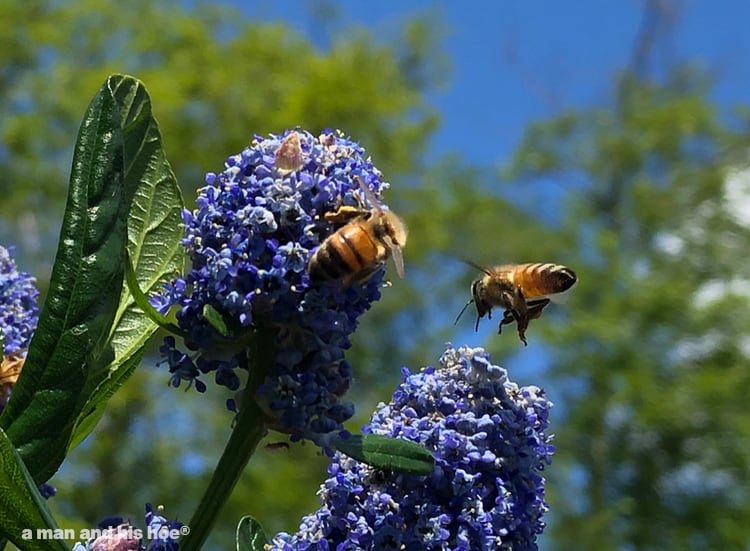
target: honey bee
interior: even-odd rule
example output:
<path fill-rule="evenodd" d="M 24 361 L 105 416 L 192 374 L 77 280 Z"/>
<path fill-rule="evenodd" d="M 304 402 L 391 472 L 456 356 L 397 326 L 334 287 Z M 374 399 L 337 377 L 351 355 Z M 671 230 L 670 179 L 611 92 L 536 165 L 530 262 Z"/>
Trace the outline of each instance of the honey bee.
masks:
<path fill-rule="evenodd" d="M 505 310 L 499 324 L 498 331 L 500 335 L 503 325 L 516 322 L 520 340 L 527 346 L 525 332 L 530 321 L 540 317 L 544 308 L 551 302 L 549 296 L 567 292 L 577 281 L 577 275 L 569 268 L 560 264 L 546 263 L 529 263 L 498 266 L 488 269 L 467 261 L 472 266 L 484 272 L 484 276 L 474 281 L 471 286 L 472 299 L 467 302 L 456 319 L 456 324 L 470 303 L 475 303 L 478 315 L 474 331 L 478 330 L 479 320 L 487 314 L 490 320 L 492 307 L 500 307 Z"/>
<path fill-rule="evenodd" d="M 361 191 L 373 208 L 368 210 L 362 202 L 359 207 L 341 206 L 336 212 L 324 214 L 325 220 L 331 223 L 344 225 L 324 240 L 309 260 L 308 270 L 311 281 L 316 282 L 329 281 L 341 279 L 343 288 L 353 282 L 364 281 L 385 263 L 390 255 L 393 259 L 399 277 L 404 277 L 404 267 L 402 250 L 407 238 L 407 228 L 403 220 L 391 211 L 382 209 L 379 205 L 377 199 L 366 184 L 357 176 Z"/>
<path fill-rule="evenodd" d="M 0 410 L 2 409 L 2 405 L 6 402 L 21 372 L 24 362 L 24 357 L 14 354 L 9 354 L 3 358 L 0 364 Z"/>

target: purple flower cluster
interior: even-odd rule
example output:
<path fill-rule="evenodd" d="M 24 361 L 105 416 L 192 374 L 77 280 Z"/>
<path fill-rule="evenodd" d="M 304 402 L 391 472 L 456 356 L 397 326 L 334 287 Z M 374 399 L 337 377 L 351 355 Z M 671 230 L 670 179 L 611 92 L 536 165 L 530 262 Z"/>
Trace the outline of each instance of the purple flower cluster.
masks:
<path fill-rule="evenodd" d="M 443 355 L 438 368 L 429 367 L 414 375 L 404 368 L 404 379 L 388 405 L 381 404 L 364 431 L 418 442 L 434 453 L 436 463 L 432 475 L 421 476 L 384 472 L 337 453 L 329 469 L 329 477 L 319 491 L 322 505 L 318 511 L 304 518 L 296 535 L 281 533 L 274 538 L 270 549 L 279 551 L 366 550 L 400 549 L 419 550 L 485 551 L 503 549 L 518 551 L 537 549 L 536 539 L 543 529 L 542 515 L 548 509 L 544 499 L 544 479 L 540 473 L 549 463 L 554 449 L 546 432 L 551 404 L 538 387 L 519 387 L 508 379 L 506 371 L 492 364 L 482 348 L 461 348 L 457 350 L 449 346 Z"/>
<path fill-rule="evenodd" d="M 170 521 L 161 515 L 154 513 L 151 503 L 147 503 L 145 507 L 146 510 L 145 521 L 150 542 L 145 547 L 145 551 L 176 551 L 179 549 L 178 538 L 173 536 L 176 531 L 179 531 L 185 525 L 179 521 Z"/>
<path fill-rule="evenodd" d="M 76 543 L 73 551 L 175 551 L 179 549 L 178 538 L 174 535 L 180 533 L 184 523 L 177 521 L 169 521 L 164 517 L 154 512 L 151 504 L 147 502 L 145 519 L 146 531 L 136 528 L 132 524 L 121 517 L 108 517 L 99 522 L 97 528 L 98 536 L 90 539 L 87 543 Z"/>
<path fill-rule="evenodd" d="M 25 355 L 25 351 L 37 326 L 39 309 L 36 302 L 39 292 L 36 287 L 36 279 L 27 273 L 18 271 L 14 261 L 11 256 L 12 251 L 0 246 L 0 325 L 4 338 L 4 355 L 21 354 Z"/>
<path fill-rule="evenodd" d="M 39 293 L 35 284 L 35 278 L 26 273 L 18 271 L 11 255 L 12 251 L 0 246 L 0 327 L 4 344 L 4 353 L 1 357 L 0 366 L 0 411 L 1 413 L 21 372 L 29 344 L 38 322 L 38 308 L 36 300 Z"/>
<path fill-rule="evenodd" d="M 181 350 L 173 337 L 168 337 L 160 350 L 172 374 L 173 387 L 185 381 L 205 391 L 201 375 L 213 373 L 217 383 L 234 391 L 242 385 L 238 373 L 255 368 L 251 344 L 262 327 L 275 330 L 273 368 L 264 374 L 254 399 L 267 414 L 272 428 L 291 434 L 294 439 L 341 430 L 343 422 L 353 415 L 353 406 L 341 400 L 352 380 L 351 365 L 343 358 L 358 319 L 380 295 L 384 270 L 379 268 L 367 281 L 344 285 L 339 281 L 311 283 L 307 265 L 315 249 L 339 227 L 324 216 L 342 208 L 376 208 L 363 203 L 360 185 L 367 185 L 376 199 L 387 186 L 361 146 L 337 132 L 327 132 L 318 137 L 300 129 L 267 138 L 256 137 L 249 147 L 227 159 L 223 173 L 207 173 L 205 187 L 198 189 L 197 209 L 183 212 L 186 234 L 183 242 L 192 264 L 189 273 L 167 285 L 164 295 L 152 298 L 152 304 L 163 312 L 178 304 L 177 319 L 188 352 Z"/>

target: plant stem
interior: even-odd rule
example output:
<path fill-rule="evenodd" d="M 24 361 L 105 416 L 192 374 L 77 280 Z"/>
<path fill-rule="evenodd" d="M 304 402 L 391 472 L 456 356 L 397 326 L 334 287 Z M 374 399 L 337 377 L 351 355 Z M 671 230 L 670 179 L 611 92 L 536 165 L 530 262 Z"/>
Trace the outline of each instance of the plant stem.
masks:
<path fill-rule="evenodd" d="M 228 442 L 196 511 L 189 523 L 190 533 L 179 541 L 180 551 L 199 551 L 204 544 L 221 510 L 231 494 L 242 473 L 266 431 L 263 413 L 252 398 L 259 383 L 272 364 L 274 353 L 275 330 L 258 329 L 250 348 L 252 363 L 250 370 L 252 375 L 245 390 L 245 399 L 236 418 L 236 422 Z"/>

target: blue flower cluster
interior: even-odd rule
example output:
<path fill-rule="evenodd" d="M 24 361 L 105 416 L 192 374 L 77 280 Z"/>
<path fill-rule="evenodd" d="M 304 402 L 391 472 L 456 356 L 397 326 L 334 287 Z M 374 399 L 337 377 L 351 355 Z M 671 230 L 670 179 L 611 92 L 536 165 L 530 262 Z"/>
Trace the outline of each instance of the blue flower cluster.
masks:
<path fill-rule="evenodd" d="M 18 271 L 11 255 L 12 250 L 0 246 L 0 328 L 4 342 L 4 352 L 0 366 L 0 411 L 1 413 L 21 372 L 29 343 L 37 325 L 39 311 L 36 300 L 39 293 L 35 284 L 35 278 L 26 273 Z"/>
<path fill-rule="evenodd" d="M 480 348 L 454 348 L 449 346 L 441 358 L 439 369 L 429 367 L 414 375 L 404 368 L 404 379 L 388 405 L 381 404 L 364 431 L 419 442 L 433 452 L 436 462 L 433 473 L 428 476 L 407 475 L 375 469 L 337 452 L 329 469 L 329 477 L 320 489 L 322 506 L 317 512 L 304 518 L 296 535 L 281 533 L 274 538 L 270 549 L 280 551 L 325 550 L 380 550 L 384 549 L 485 551 L 502 549 L 520 551 L 537 549 L 536 539 L 543 529 L 542 515 L 548 509 L 544 499 L 545 480 L 540 473 L 549 463 L 554 449 L 546 432 L 551 404 L 538 387 L 519 387 L 509 380 L 504 369 L 491 364 L 489 356 Z"/>
<path fill-rule="evenodd" d="M 19 272 L 11 256 L 12 250 L 0 245 L 0 326 L 4 341 L 4 353 L 0 362 L 0 412 L 1 414 L 20 375 L 31 339 L 37 326 L 39 310 L 37 303 L 38 291 L 35 278 L 24 272 Z M 43 483 L 38 488 L 43 498 L 48 499 L 55 496 L 57 491 L 53 486 Z"/>
<path fill-rule="evenodd" d="M 175 551 L 179 549 L 178 537 L 184 524 L 178 521 L 169 521 L 164 517 L 154 512 L 151 504 L 147 502 L 145 520 L 146 528 L 145 532 L 135 527 L 121 517 L 107 517 L 98 523 L 97 528 L 98 536 L 91 539 L 86 543 L 76 543 L 72 551 Z"/>
<path fill-rule="evenodd" d="M 150 537 L 150 540 L 144 551 L 177 551 L 179 548 L 178 539 L 175 535 L 176 532 L 180 532 L 184 524 L 178 520 L 170 521 L 161 515 L 154 512 L 151 503 L 146 503 L 145 510 L 146 510 L 145 521 L 147 528 L 147 533 Z"/>
<path fill-rule="evenodd" d="M 382 205 L 364 205 L 360 186 L 366 185 L 377 200 L 387 186 L 361 146 L 337 132 L 325 131 L 319 138 L 299 129 L 266 138 L 256 137 L 249 147 L 227 159 L 223 173 L 207 173 L 205 187 L 199 189 L 195 210 L 183 212 L 186 233 L 183 243 L 191 261 L 190 272 L 167 285 L 164 295 L 152 298 L 152 304 L 163 312 L 177 304 L 177 319 L 188 352 L 179 349 L 174 336 L 165 339 L 161 352 L 170 369 L 173 387 L 185 381 L 202 391 L 207 387 L 198 377 L 213 372 L 217 383 L 235 391 L 242 385 L 238 373 L 255 368 L 251 344 L 259 328 L 273 328 L 275 354 L 272 368 L 265 374 L 253 398 L 269 417 L 269 426 L 292 435 L 293 440 L 341 430 L 343 422 L 353 416 L 354 406 L 341 400 L 352 380 L 351 365 L 343 358 L 358 319 L 380 295 L 385 270 L 381 268 L 365 281 L 344 285 L 341 281 L 311 282 L 307 262 L 320 244 L 341 226 L 326 216 L 342 209 L 385 209 Z"/>
<path fill-rule="evenodd" d="M 4 355 L 25 354 L 26 349 L 37 326 L 39 310 L 37 304 L 37 299 L 39 292 L 36 287 L 35 279 L 27 273 L 18 271 L 14 261 L 11 256 L 12 251 L 0 246 L 0 325 L 4 338 Z"/>

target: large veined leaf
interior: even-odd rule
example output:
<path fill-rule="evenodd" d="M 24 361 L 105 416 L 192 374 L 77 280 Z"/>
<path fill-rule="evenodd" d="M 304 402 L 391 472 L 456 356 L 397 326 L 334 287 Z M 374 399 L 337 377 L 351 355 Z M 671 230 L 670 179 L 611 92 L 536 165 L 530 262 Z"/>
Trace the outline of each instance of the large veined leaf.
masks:
<path fill-rule="evenodd" d="M 184 252 L 180 245 L 183 202 L 178 184 L 164 152 L 157 122 L 151 115 L 151 102 L 141 84 L 125 77 L 112 77 L 124 79 L 115 88 L 117 101 L 127 113 L 128 121 L 141 121 L 148 124 L 129 124 L 125 120 L 125 180 L 138 183 L 128 218 L 128 258 L 133 267 L 139 288 L 146 291 L 158 288 L 165 277 L 181 269 Z M 158 327 L 135 303 L 125 284 L 110 336 L 114 357 L 108 365 L 98 366 L 89 376 L 84 392 L 86 399 L 76 426 L 71 446 L 77 445 L 92 429 L 103 413 L 107 400 L 129 376 L 142 358 L 144 346 Z"/>
<path fill-rule="evenodd" d="M 123 283 L 126 247 L 135 264 L 139 283 L 147 289 L 175 266 L 181 200 L 162 150 L 157 126 L 151 114 L 150 100 L 143 85 L 134 78 L 116 75 L 108 79 L 91 102 L 83 120 L 76 145 L 65 216 L 48 295 L 20 377 L 0 420 L 35 481 L 44 482 L 57 470 L 74 436 L 77 442 L 93 427 L 103 404 L 137 364 L 145 342 L 156 326 L 131 303 Z"/>

